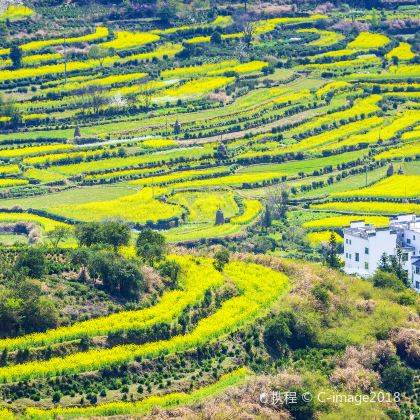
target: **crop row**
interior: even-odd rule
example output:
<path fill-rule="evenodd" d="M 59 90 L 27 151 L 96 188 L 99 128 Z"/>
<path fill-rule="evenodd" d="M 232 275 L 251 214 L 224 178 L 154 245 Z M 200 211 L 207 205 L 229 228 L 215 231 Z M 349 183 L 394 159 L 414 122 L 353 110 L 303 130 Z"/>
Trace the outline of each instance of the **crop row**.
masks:
<path fill-rule="evenodd" d="M 180 351 L 184 351 L 210 342 L 236 330 L 250 321 L 267 314 L 272 304 L 287 290 L 287 278 L 282 274 L 265 267 L 251 263 L 231 262 L 225 266 L 224 274 L 232 280 L 240 291 L 240 295 L 225 301 L 215 313 L 199 321 L 195 329 L 185 335 L 173 337 L 169 339 L 141 345 L 122 345 L 107 349 L 97 349 L 75 354 L 61 358 L 54 358 L 47 361 L 29 363 L 0 368 L 0 381 L 14 381 L 39 377 L 48 377 L 61 374 L 82 372 L 95 370 L 108 365 L 132 360 L 136 357 L 152 357 L 164 354 L 170 354 Z"/>

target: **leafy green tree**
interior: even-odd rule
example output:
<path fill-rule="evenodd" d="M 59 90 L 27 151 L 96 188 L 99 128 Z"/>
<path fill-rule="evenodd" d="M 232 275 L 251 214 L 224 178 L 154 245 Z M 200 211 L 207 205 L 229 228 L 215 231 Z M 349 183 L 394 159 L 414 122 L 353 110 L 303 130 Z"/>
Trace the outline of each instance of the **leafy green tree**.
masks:
<path fill-rule="evenodd" d="M 229 262 L 230 256 L 229 251 L 225 248 L 223 247 L 215 253 L 214 260 L 213 264 L 216 269 L 221 272 L 223 271 L 225 265 Z"/>
<path fill-rule="evenodd" d="M 13 46 L 10 50 L 10 58 L 13 64 L 13 67 L 16 69 L 21 68 L 23 55 L 21 48 L 17 46 Z"/>
<path fill-rule="evenodd" d="M 89 261 L 88 269 L 91 274 L 102 280 L 103 286 L 105 290 L 112 294 L 119 294 L 125 298 L 131 300 L 137 300 L 141 291 L 144 289 L 144 279 L 142 274 L 137 265 L 134 261 L 127 260 L 113 253 L 105 252 L 96 252 Z"/>
<path fill-rule="evenodd" d="M 91 345 L 91 340 L 89 336 L 88 335 L 84 335 L 80 340 L 79 345 L 80 350 L 85 352 L 89 350 Z"/>
<path fill-rule="evenodd" d="M 102 235 L 101 224 L 98 222 L 89 222 L 85 223 L 79 224 L 75 226 L 75 236 L 78 242 L 79 246 L 85 246 L 90 247 L 95 244 L 102 243 Z"/>
<path fill-rule="evenodd" d="M 157 15 L 163 24 L 167 25 L 170 24 L 171 20 L 176 17 L 177 9 L 177 5 L 175 0 L 159 0 L 157 6 Z"/>
<path fill-rule="evenodd" d="M 72 231 L 70 227 L 66 226 L 60 226 L 58 225 L 46 234 L 53 247 L 58 247 L 59 243 L 70 237 Z"/>
<path fill-rule="evenodd" d="M 88 265 L 90 260 L 92 256 L 92 252 L 86 248 L 77 248 L 71 251 L 71 263 L 80 268 L 79 276 L 79 280 L 86 282 L 89 278 Z"/>
<path fill-rule="evenodd" d="M 181 266 L 175 261 L 165 261 L 158 266 L 158 270 L 162 277 L 169 279 L 171 282 L 171 287 L 174 288 L 177 286 L 180 274 L 181 274 Z"/>
<path fill-rule="evenodd" d="M 95 45 L 90 48 L 90 49 L 88 53 L 88 57 L 89 59 L 98 60 L 99 63 L 102 68 L 103 65 L 105 60 L 108 56 L 112 55 L 112 52 L 108 49 L 99 47 Z"/>
<path fill-rule="evenodd" d="M 218 31 L 216 31 L 212 33 L 210 40 L 212 44 L 215 44 L 220 45 L 222 42 L 222 36 L 220 32 Z"/>
<path fill-rule="evenodd" d="M 382 255 L 378 266 L 378 270 L 389 273 L 395 274 L 401 282 L 407 286 L 409 286 L 409 280 L 408 275 L 403 266 L 403 252 L 401 248 L 397 248 L 396 255 L 389 255 L 384 254 Z"/>
<path fill-rule="evenodd" d="M 391 392 L 405 392 L 409 393 L 413 391 L 414 374 L 413 370 L 405 367 L 398 364 L 394 364 L 383 370 L 382 376 L 382 382 L 385 389 Z"/>
<path fill-rule="evenodd" d="M 31 247 L 22 251 L 19 255 L 17 259 L 15 265 L 15 269 L 23 271 L 27 275 L 32 278 L 41 278 L 45 272 L 46 268 L 46 261 L 44 249 L 40 247 Z"/>
<path fill-rule="evenodd" d="M 4 43 L 6 40 L 8 32 L 7 27 L 5 22 L 0 22 L 0 43 Z"/>
<path fill-rule="evenodd" d="M 285 402 L 284 406 L 290 413 L 292 418 L 296 420 L 310 420 L 315 418 L 316 410 L 315 403 L 312 398 L 309 402 L 307 399 L 308 394 L 308 390 L 302 387 L 296 386 L 292 386 L 288 391 L 297 397 L 294 400 L 288 399 Z"/>
<path fill-rule="evenodd" d="M 269 206 L 266 206 L 265 209 L 264 216 L 263 214 L 262 226 L 266 228 L 271 227 L 272 223 L 272 219 L 271 212 Z"/>
<path fill-rule="evenodd" d="M 309 314 L 302 313 L 296 314 L 290 311 L 284 311 L 269 321 L 264 331 L 264 341 L 266 345 L 271 351 L 280 356 L 284 356 L 288 354 L 289 349 L 297 349 L 302 348 L 316 344 L 320 329 L 320 325 L 318 320 Z"/>
<path fill-rule="evenodd" d="M 397 291 L 402 291 L 406 288 L 404 284 L 398 277 L 395 273 L 391 272 L 383 271 L 379 268 L 372 277 L 372 281 L 374 286 L 384 288 L 390 288 Z"/>
<path fill-rule="evenodd" d="M 143 290 L 144 286 L 144 280 L 143 276 L 136 263 L 132 261 L 128 261 L 120 260 L 115 268 L 116 272 L 115 274 L 119 280 L 119 290 L 122 296 L 130 300 L 138 300 L 139 294 Z"/>
<path fill-rule="evenodd" d="M 337 242 L 335 233 L 332 232 L 327 246 L 325 258 L 325 261 L 328 266 L 332 268 L 339 268 L 341 265 L 338 255 L 338 253 Z"/>
<path fill-rule="evenodd" d="M 159 233 L 154 231 L 149 228 L 144 228 L 140 233 L 138 237 L 136 242 L 137 254 L 143 261 L 147 262 L 150 266 L 154 266 L 156 262 L 161 261 L 165 256 L 167 251 L 167 247 L 165 237 Z"/>
<path fill-rule="evenodd" d="M 125 223 L 119 220 L 110 220 L 104 222 L 101 227 L 101 238 L 104 243 L 108 244 L 113 246 L 115 252 L 117 252 L 119 246 L 128 245 L 131 237 L 131 232 L 129 226 Z"/>
<path fill-rule="evenodd" d="M 62 397 L 62 396 L 61 392 L 57 391 L 55 392 L 54 393 L 52 397 L 52 402 L 56 404 L 59 403 Z"/>

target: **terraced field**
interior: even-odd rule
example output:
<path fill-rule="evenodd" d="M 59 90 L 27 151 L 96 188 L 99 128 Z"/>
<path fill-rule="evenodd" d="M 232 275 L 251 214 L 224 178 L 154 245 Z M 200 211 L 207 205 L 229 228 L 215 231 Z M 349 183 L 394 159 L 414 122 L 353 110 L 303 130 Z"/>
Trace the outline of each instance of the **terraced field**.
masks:
<path fill-rule="evenodd" d="M 12 334 L 0 333 L 0 418 L 56 419 L 101 416 L 154 416 L 155 408 L 182 410 L 241 384 L 256 372 L 271 372 L 289 363 L 315 363 L 331 386 L 332 367 L 353 342 L 345 339 L 330 346 L 328 334 L 290 360 L 291 348 L 281 342 L 270 348 L 261 321 L 278 314 L 289 287 L 288 275 L 296 277 L 296 263 L 272 261 L 254 253 L 324 262 L 332 234 L 342 251 L 342 228 L 359 218 L 378 227 L 387 226 L 390 216 L 401 213 L 420 213 L 420 77 L 418 35 L 415 26 L 420 16 L 416 5 L 396 3 L 392 9 L 368 10 L 298 2 L 296 6 L 254 2 L 195 2 L 68 2 L 49 7 L 51 2 L 9 2 L 0 4 L 0 249 L 7 257 L 0 261 L 0 308 L 10 309 L 10 318 L 0 318 L 0 324 L 16 326 Z M 1 280 L 12 273 L 26 242 L 46 252 L 46 267 L 19 296 L 5 294 Z M 62 312 L 51 324 L 29 328 L 12 309 L 35 290 L 62 300 Z M 347 281 L 339 277 L 320 290 L 304 292 L 307 304 L 323 310 L 322 328 L 328 329 L 339 316 L 328 311 L 353 311 L 331 296 Z M 103 268 L 114 258 L 120 270 L 112 279 L 142 276 L 141 303 L 125 299 L 133 291 L 121 281 L 108 301 Z M 126 228 L 127 237 L 107 248 L 102 240 L 78 236 L 83 227 L 113 226 L 114 221 Z M 162 234 L 167 260 L 143 255 L 137 242 L 142 232 Z M 191 374 L 181 360 L 205 360 L 210 359 L 230 360 L 204 366 Z M 377 316 L 369 297 L 355 292 L 354 307 L 364 305 L 366 316 Z M 218 267 L 217 252 L 226 248 L 234 257 Z M 156 368 L 164 360 L 176 364 L 171 375 Z M 91 250 L 104 256 L 93 268 L 88 254 Z M 396 294 L 391 300 L 413 308 L 410 299 Z M 365 393 L 382 385 L 378 379 L 366 388 L 353 390 Z M 406 312 L 396 308 L 395 322 L 402 322 Z M 92 377 L 100 377 L 107 386 L 89 384 Z M 371 336 L 389 338 L 384 328 Z M 340 348 L 328 361 L 328 349 Z M 33 274 L 27 266 L 21 280 Z M 83 394 L 75 388 L 85 380 Z M 354 418 L 347 412 L 341 412 L 342 418 Z M 50 283 L 37 282 L 45 275 Z M 306 281 L 306 270 L 298 273 Z M 45 313 L 54 311 L 46 304 Z"/>

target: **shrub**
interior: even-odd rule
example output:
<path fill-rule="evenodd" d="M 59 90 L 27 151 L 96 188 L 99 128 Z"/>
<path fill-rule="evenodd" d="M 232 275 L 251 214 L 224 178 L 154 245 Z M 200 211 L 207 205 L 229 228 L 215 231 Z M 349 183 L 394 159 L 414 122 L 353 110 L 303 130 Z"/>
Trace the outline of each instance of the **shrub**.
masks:
<path fill-rule="evenodd" d="M 405 392 L 409 393 L 412 392 L 413 388 L 414 373 L 413 370 L 397 364 L 395 364 L 383 370 L 382 377 L 382 382 L 385 389 L 391 392 Z"/>
<path fill-rule="evenodd" d="M 372 279 L 374 286 L 384 288 L 388 287 L 392 289 L 397 291 L 401 291 L 405 290 L 405 286 L 403 282 L 398 278 L 396 274 L 382 271 L 378 269 L 374 275 L 373 275 Z"/>

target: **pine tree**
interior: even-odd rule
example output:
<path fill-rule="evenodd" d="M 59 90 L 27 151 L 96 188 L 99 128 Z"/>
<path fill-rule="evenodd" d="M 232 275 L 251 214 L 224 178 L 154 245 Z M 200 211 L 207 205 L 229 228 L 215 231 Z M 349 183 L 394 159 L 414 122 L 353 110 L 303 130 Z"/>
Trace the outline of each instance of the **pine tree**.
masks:
<path fill-rule="evenodd" d="M 328 247 L 326 255 L 326 263 L 329 267 L 334 268 L 339 268 L 340 266 L 340 262 L 338 257 L 337 248 L 337 242 L 336 238 L 335 233 L 331 233 L 331 235 L 328 243 Z"/>
<path fill-rule="evenodd" d="M 270 227 L 272 224 L 272 218 L 270 210 L 268 206 L 266 206 L 266 207 L 263 219 L 263 226 L 266 228 Z"/>

